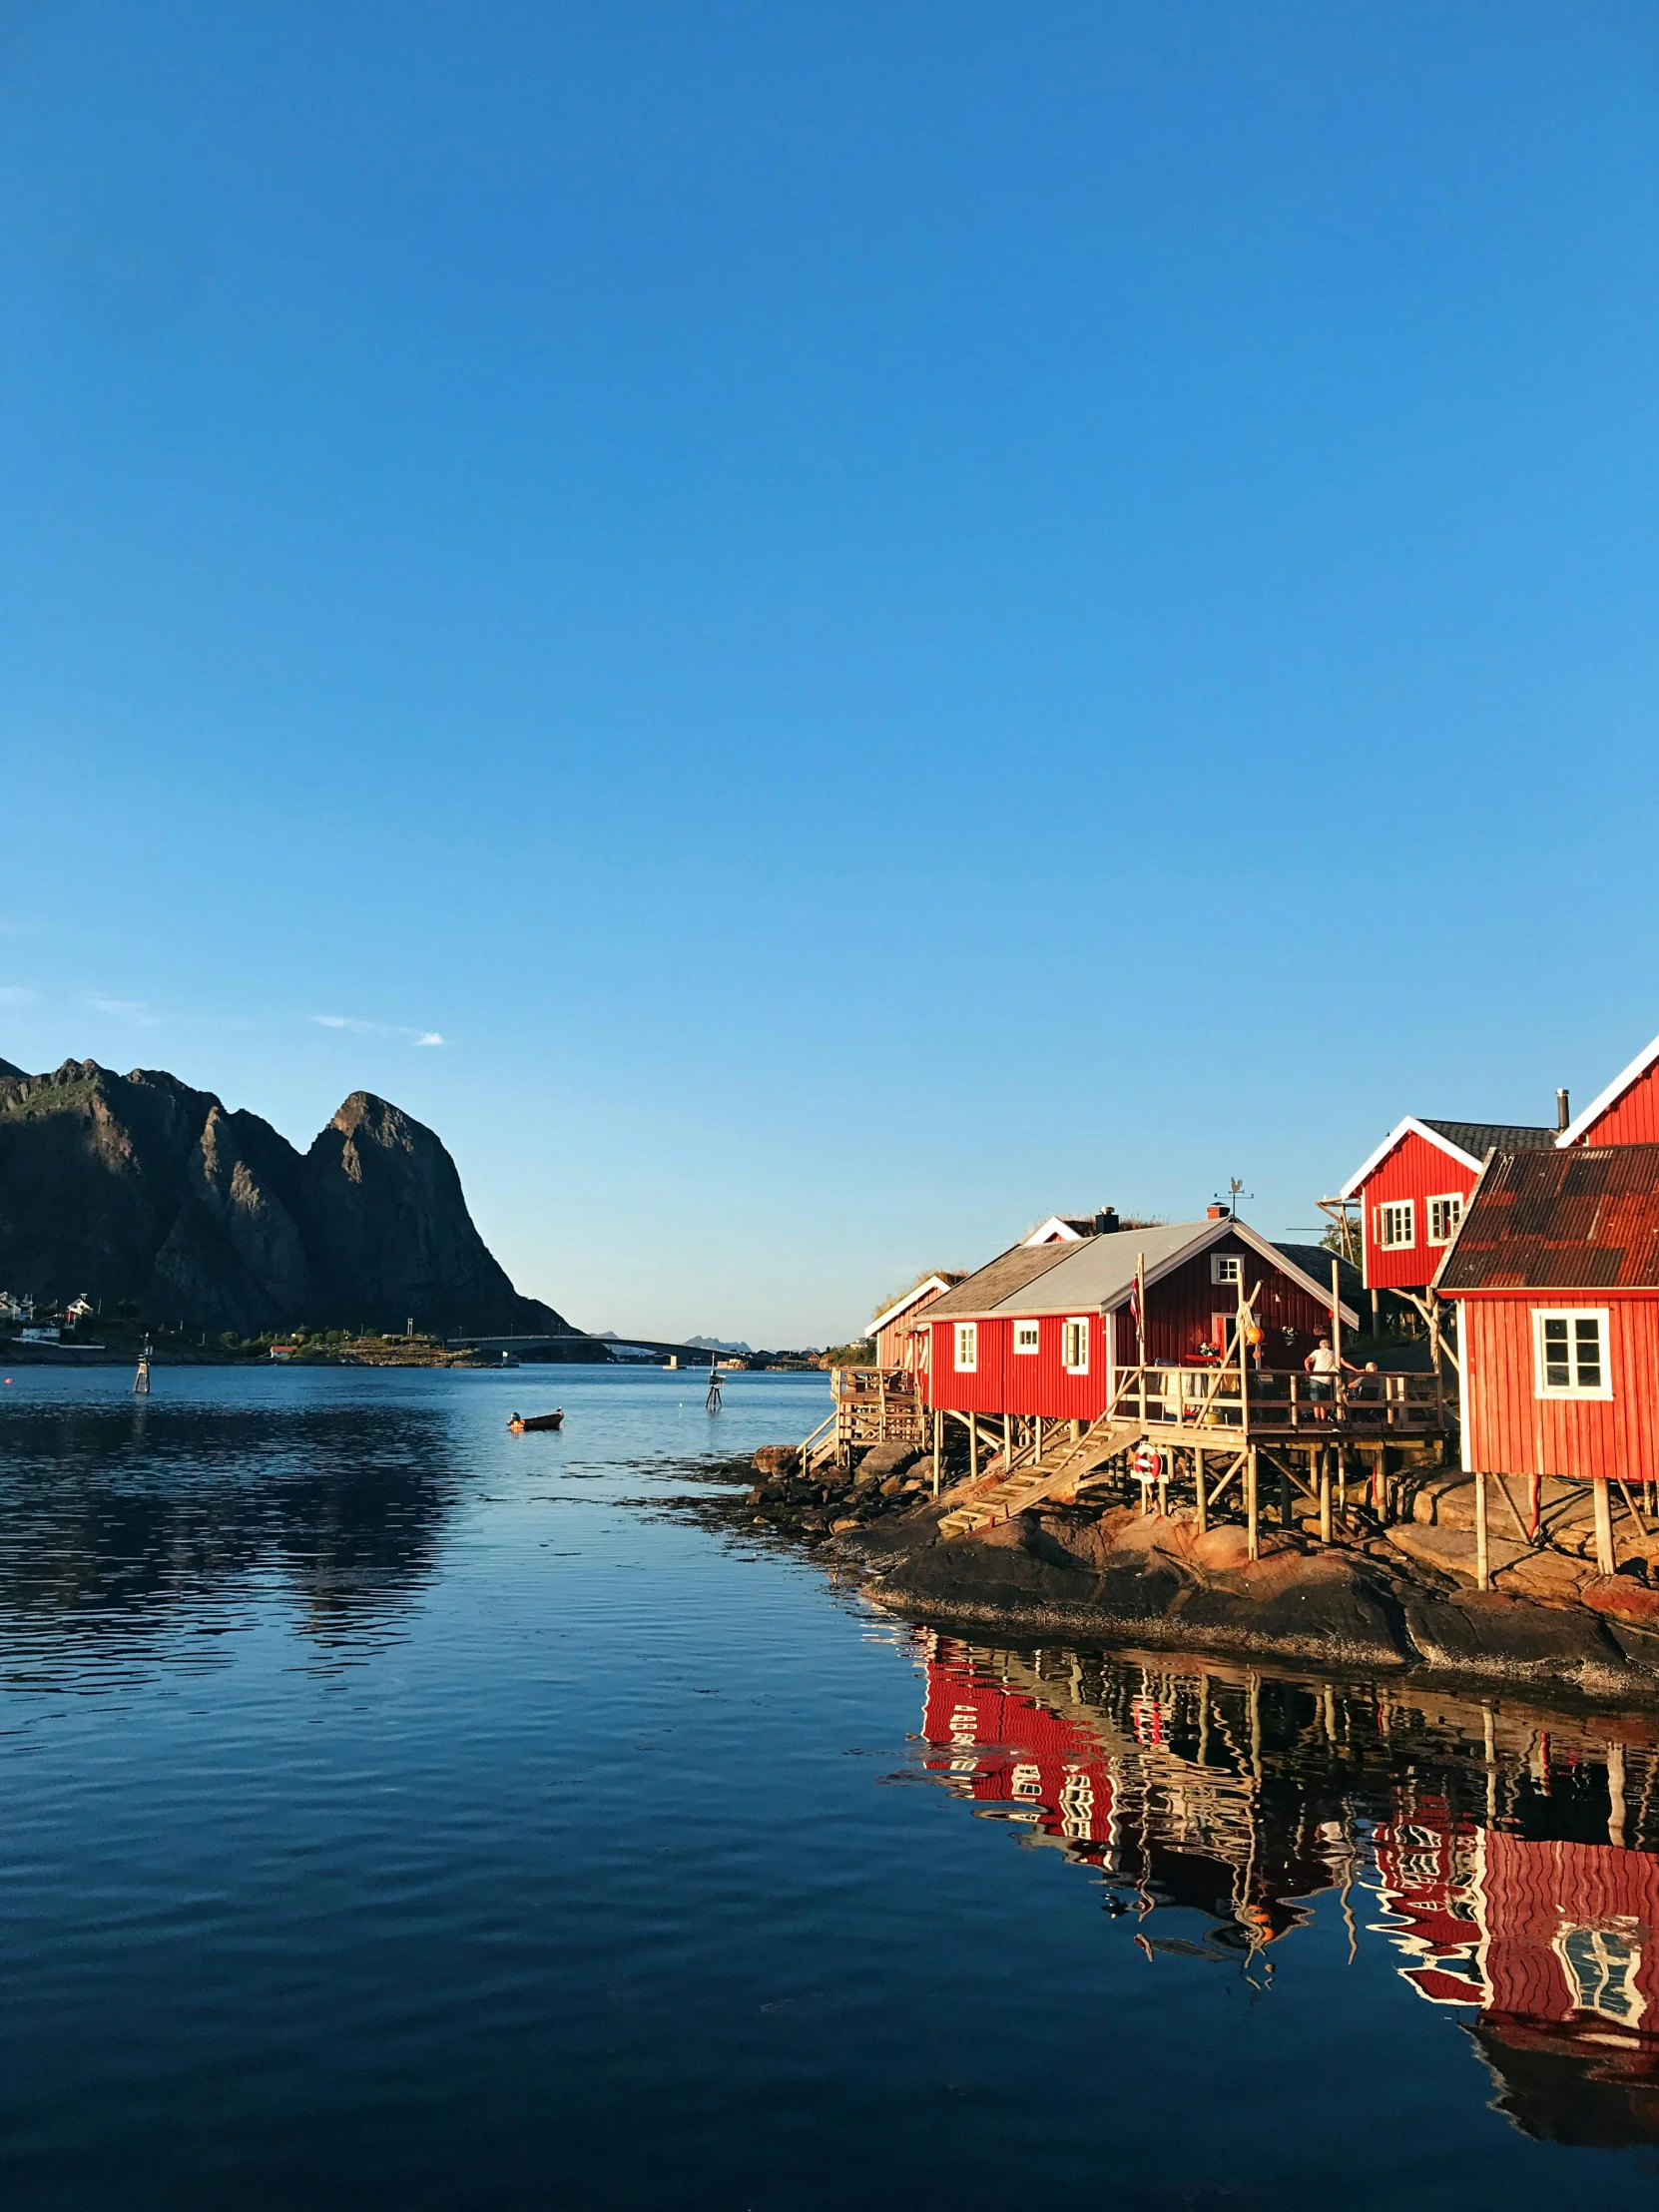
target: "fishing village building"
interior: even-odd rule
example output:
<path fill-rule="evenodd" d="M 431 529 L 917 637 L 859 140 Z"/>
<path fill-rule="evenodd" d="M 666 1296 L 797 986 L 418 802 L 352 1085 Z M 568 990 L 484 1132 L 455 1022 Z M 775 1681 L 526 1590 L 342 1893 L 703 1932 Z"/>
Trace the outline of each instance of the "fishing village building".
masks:
<path fill-rule="evenodd" d="M 1629 1486 L 1659 1481 L 1659 1143 L 1591 1145 L 1575 1141 L 1569 1148 L 1495 1154 L 1485 1167 L 1455 1243 L 1438 1269 L 1433 1288 L 1458 1311 L 1461 1459 L 1483 1500 L 1486 1474 L 1553 1477 L 1593 1483 L 1598 1562 L 1604 1575 L 1615 1571 L 1610 1485 L 1618 1484 L 1632 1519 L 1640 1524 Z"/>
<path fill-rule="evenodd" d="M 1493 1150 L 1549 1149 L 1567 1125 L 1565 1092 L 1560 1092 L 1557 1128 L 1509 1125 L 1404 1117 L 1342 1188 L 1340 1198 L 1358 1205 L 1363 1277 L 1367 1291 L 1420 1292 L 1426 1289 L 1455 1234 L 1485 1158 Z"/>
<path fill-rule="evenodd" d="M 1563 1148 L 1584 1144 L 1599 1145 L 1659 1141 L 1659 1038 L 1654 1039 L 1578 1117 L 1565 1125 L 1556 1142 Z"/>

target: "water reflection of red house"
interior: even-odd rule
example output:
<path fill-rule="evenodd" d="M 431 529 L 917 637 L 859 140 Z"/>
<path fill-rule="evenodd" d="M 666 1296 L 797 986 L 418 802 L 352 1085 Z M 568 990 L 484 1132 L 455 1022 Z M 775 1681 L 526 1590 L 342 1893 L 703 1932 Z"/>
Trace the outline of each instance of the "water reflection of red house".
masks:
<path fill-rule="evenodd" d="M 1556 2140 L 1610 2143 L 1659 2138 L 1659 1857 L 1609 1844 L 1529 1840 L 1496 1828 L 1480 1831 L 1448 1819 L 1442 1806 L 1424 1803 L 1377 1831 L 1377 1856 L 1389 1936 L 1412 1960 L 1400 1972 L 1429 2001 L 1468 2006 L 1479 2015 L 1472 2025 L 1484 2056 L 1505 2085 L 1500 2103 L 1527 2131 Z"/>
<path fill-rule="evenodd" d="M 1002 1805 L 1028 1813 L 1033 1830 L 1098 1865 L 1116 1844 L 1113 1778 L 1101 1745 L 1094 1736 L 1026 1696 L 973 1675 L 966 1667 L 928 1660 L 923 1730 L 928 1772 L 954 1778 L 959 1793 L 981 1804 Z"/>

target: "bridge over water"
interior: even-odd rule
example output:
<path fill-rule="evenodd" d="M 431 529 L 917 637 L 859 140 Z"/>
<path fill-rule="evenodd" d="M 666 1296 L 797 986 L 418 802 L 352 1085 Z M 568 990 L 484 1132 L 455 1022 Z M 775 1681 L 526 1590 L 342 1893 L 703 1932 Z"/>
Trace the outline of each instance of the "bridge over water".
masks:
<path fill-rule="evenodd" d="M 713 1353 L 709 1348 L 626 1337 L 597 1337 L 580 1331 L 538 1336 L 465 1336 L 446 1340 L 451 1350 L 467 1349 L 512 1354 L 522 1362 L 579 1364 L 585 1360 L 607 1361 L 614 1352 L 625 1357 L 630 1354 L 677 1360 L 686 1367 L 710 1365 L 718 1357 L 740 1357 Z"/>

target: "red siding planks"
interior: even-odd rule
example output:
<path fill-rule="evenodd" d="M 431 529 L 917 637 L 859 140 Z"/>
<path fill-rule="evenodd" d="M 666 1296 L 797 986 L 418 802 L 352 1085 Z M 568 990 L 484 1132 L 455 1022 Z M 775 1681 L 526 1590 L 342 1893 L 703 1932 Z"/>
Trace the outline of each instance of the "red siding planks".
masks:
<path fill-rule="evenodd" d="M 1459 1334 L 1467 1377 L 1468 1432 L 1464 1442 L 1466 1464 L 1493 1472 L 1636 1481 L 1659 1478 L 1655 1415 L 1659 1412 L 1659 1294 L 1532 1292 L 1523 1297 L 1465 1296 L 1458 1300 Z M 1608 1371 L 1613 1394 L 1609 1400 L 1540 1399 L 1536 1395 L 1531 1315 L 1535 1309 L 1568 1310 L 1575 1305 L 1609 1311 Z"/>
<path fill-rule="evenodd" d="M 1087 1316 L 1090 1324 L 1089 1373 L 1071 1376 L 1061 1366 L 1063 1315 L 1038 1317 L 1039 1350 L 1036 1356 L 1012 1353 L 1013 1321 L 1003 1319 L 978 1321 L 978 1365 L 972 1374 L 957 1373 L 954 1363 L 954 1322 L 934 1323 L 931 1380 L 933 1405 L 944 1409 L 992 1414 L 1008 1413 L 1093 1421 L 1107 1406 L 1107 1378 L 1102 1317 Z"/>
<path fill-rule="evenodd" d="M 1466 1201 L 1478 1173 L 1415 1132 L 1408 1130 L 1362 1187 L 1365 1280 L 1368 1289 L 1421 1289 L 1429 1283 L 1446 1247 L 1428 1244 L 1428 1199 L 1456 1193 Z M 1385 1251 L 1379 1242 L 1378 1210 L 1383 1203 L 1411 1200 L 1415 1210 L 1413 1246 Z"/>
<path fill-rule="evenodd" d="M 1594 1122 L 1588 1124 L 1575 1142 L 1590 1145 L 1659 1142 L 1659 1062 L 1640 1075 Z"/>

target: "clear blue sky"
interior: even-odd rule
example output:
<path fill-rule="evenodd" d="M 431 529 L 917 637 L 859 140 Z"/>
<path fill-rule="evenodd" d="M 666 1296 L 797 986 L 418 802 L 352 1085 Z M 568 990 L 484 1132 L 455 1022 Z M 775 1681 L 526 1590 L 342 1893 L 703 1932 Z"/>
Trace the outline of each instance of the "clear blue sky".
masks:
<path fill-rule="evenodd" d="M 1262 1229 L 1297 1227 L 1402 1112 L 1546 1120 L 1559 1082 L 1583 1101 L 1655 1032 L 1655 703 L 1659 696 L 1659 15 L 1650 4 L 880 4 L 59 5 L 0 14 L 0 1055 L 166 1066 L 306 1141 L 349 1089 L 371 1087 L 438 1128 L 458 1160 L 480 1225 L 517 1280 L 583 1324 L 797 1342 L 840 1336 L 923 1265 L 980 1261 L 1046 1212 L 1104 1201 L 1180 1219 L 1239 1174 Z"/>

